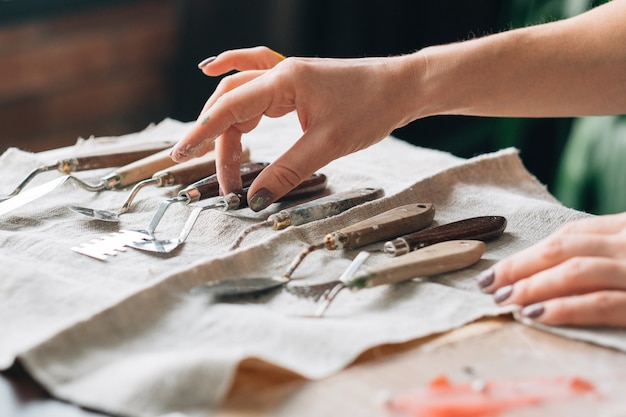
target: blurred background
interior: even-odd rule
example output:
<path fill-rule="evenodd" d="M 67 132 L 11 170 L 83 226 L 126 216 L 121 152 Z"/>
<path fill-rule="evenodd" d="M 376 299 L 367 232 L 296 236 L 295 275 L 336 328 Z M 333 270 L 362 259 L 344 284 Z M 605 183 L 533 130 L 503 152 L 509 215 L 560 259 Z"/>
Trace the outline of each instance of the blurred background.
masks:
<path fill-rule="evenodd" d="M 78 137 L 116 135 L 138 131 L 167 117 L 185 121 L 193 120 L 219 80 L 203 76 L 195 64 L 226 49 L 266 45 L 288 56 L 359 57 L 408 53 L 428 45 L 460 41 L 521 26 L 551 21 L 580 13 L 600 2 L 587 0 L 476 0 L 469 2 L 442 0 L 428 2 L 393 0 L 0 0 L 0 152 L 11 146 L 34 152 L 73 144 Z M 626 166 L 621 162 L 626 152 L 626 122 L 622 116 L 578 119 L 498 119 L 446 116 L 419 120 L 393 134 L 413 144 L 444 150 L 465 158 L 511 146 L 517 147 L 527 168 L 567 206 L 597 214 L 626 211 L 626 193 L 621 192 Z"/>

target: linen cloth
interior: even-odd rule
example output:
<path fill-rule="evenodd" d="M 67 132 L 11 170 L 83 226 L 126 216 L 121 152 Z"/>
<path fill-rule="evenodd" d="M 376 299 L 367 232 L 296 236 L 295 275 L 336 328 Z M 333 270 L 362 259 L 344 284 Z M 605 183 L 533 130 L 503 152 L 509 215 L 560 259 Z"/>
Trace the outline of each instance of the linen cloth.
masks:
<path fill-rule="evenodd" d="M 7 368 L 17 357 L 35 378 L 56 397 L 106 412 L 130 416 L 157 416 L 177 411 L 192 415 L 208 415 L 226 394 L 241 360 L 253 357 L 311 378 L 322 378 L 341 370 L 367 349 L 381 344 L 396 343 L 450 330 L 477 319 L 510 312 L 493 304 L 492 297 L 479 292 L 473 277 L 498 260 L 540 240 L 567 222 L 587 215 L 561 206 L 524 167 L 514 148 L 466 160 L 441 152 L 420 148 L 390 137 L 375 145 L 335 161 L 319 171 L 329 177 L 329 193 L 362 187 L 383 187 L 387 196 L 327 219 L 278 232 L 269 229 L 255 231 L 236 252 L 227 250 L 240 231 L 281 208 L 278 203 L 258 214 L 246 209 L 231 214 L 208 210 L 202 213 L 185 244 L 170 255 L 157 255 L 130 249 L 102 262 L 73 252 L 69 248 L 116 230 L 145 228 L 159 202 L 178 193 L 178 188 L 150 188 L 141 191 L 131 212 L 123 215 L 119 226 L 86 219 L 68 210 L 68 204 L 116 210 L 129 190 L 90 193 L 69 183 L 25 207 L 0 218 L 0 334 L 0 368 Z M 281 275 L 295 256 L 312 243 L 320 242 L 327 233 L 397 206 L 427 201 L 436 204 L 436 225 L 479 215 L 504 215 L 508 220 L 507 230 L 499 240 L 489 243 L 482 260 L 464 271 L 356 292 L 341 292 L 322 320 L 309 318 L 318 304 L 282 290 L 218 303 L 193 287 L 209 280 Z M 264 119 L 259 128 L 244 137 L 254 161 L 272 161 L 302 134 L 294 114 L 278 119 Z M 308 256 L 293 276 L 298 284 L 323 282 L 337 278 L 359 251 L 317 251 Z M 57 157 L 70 149 L 35 156 L 12 148 L 0 158 L 1 190 L 8 190 L 45 157 Z M 626 332 L 618 330 L 544 329 L 626 351 Z M 167 120 L 143 132 L 119 138 L 126 143 L 171 135 L 182 137 L 191 125 Z M 191 207 L 174 205 L 157 229 L 157 237 L 176 237 Z M 374 266 L 391 260 L 382 254 L 373 254 L 365 264 Z M 75 174 L 94 182 L 109 170 Z M 37 182 L 49 180 L 58 174 L 46 173 Z M 98 139 L 77 144 L 96 146 Z M 378 243 L 364 249 L 381 248 Z"/>

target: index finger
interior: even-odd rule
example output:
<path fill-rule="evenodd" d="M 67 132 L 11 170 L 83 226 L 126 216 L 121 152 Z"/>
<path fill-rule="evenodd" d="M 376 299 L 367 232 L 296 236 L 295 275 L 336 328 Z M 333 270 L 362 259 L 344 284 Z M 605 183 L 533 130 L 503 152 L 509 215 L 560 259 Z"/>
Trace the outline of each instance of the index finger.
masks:
<path fill-rule="evenodd" d="M 215 57 L 207 58 L 198 65 L 205 75 L 214 76 L 220 75 L 235 70 L 241 71 L 252 70 L 263 70 L 270 69 L 286 58 L 283 55 L 267 47 L 260 46 L 258 47 L 237 49 L 225 51 Z"/>

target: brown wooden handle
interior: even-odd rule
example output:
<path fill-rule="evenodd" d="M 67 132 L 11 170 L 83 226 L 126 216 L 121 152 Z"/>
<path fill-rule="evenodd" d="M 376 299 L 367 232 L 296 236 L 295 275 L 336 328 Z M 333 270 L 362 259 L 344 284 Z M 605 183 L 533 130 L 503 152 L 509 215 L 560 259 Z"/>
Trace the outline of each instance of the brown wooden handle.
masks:
<path fill-rule="evenodd" d="M 355 275 L 346 282 L 347 286 L 353 288 L 364 288 L 401 282 L 413 278 L 427 276 L 449 272 L 465 268 L 477 262 L 485 252 L 485 242 L 473 240 L 454 240 L 439 243 L 420 249 L 375 267 L 369 268 L 362 272 Z"/>
<path fill-rule="evenodd" d="M 72 172 L 123 166 L 154 154 L 165 149 L 169 149 L 174 143 L 166 141 L 160 142 L 148 142 L 144 144 L 124 147 L 116 147 L 115 150 L 103 151 L 91 154 L 87 154 L 61 160 L 56 163 L 58 171 L 67 174 Z"/>
<path fill-rule="evenodd" d="M 152 177 L 155 172 L 172 166 L 176 163 L 170 158 L 171 149 L 166 149 L 157 153 L 126 165 L 118 169 L 108 177 L 114 176 L 118 179 L 115 187 L 119 188 L 127 186 L 148 178 Z"/>
<path fill-rule="evenodd" d="M 433 220 L 435 212 L 435 208 L 433 204 L 429 203 L 418 203 L 398 207 L 339 230 L 330 234 L 325 237 L 325 247 L 330 250 L 339 249 L 351 249 L 363 246 L 375 242 L 392 238 L 427 227 Z"/>
<path fill-rule="evenodd" d="M 384 243 L 384 252 L 390 256 L 398 256 L 414 250 L 440 242 L 451 240 L 467 239 L 487 241 L 497 238 L 504 232 L 507 224 L 506 218 L 499 216 L 480 216 L 466 219 L 450 223 L 402 236 L 392 241 Z"/>

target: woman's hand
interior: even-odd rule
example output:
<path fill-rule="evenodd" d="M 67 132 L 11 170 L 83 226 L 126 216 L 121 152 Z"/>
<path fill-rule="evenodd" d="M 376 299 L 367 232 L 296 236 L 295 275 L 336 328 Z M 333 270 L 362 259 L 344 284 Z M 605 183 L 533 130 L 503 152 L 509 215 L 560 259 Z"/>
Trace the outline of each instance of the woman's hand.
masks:
<path fill-rule="evenodd" d="M 224 78 L 206 104 L 194 128 L 174 149 L 171 157 L 178 162 L 207 153 L 215 140 L 218 177 L 224 194 L 240 188 L 239 165 L 241 149 L 240 137 L 255 128 L 263 116 L 280 117 L 292 111 L 297 111 L 303 134 L 296 143 L 261 173 L 250 188 L 249 206 L 254 210 L 261 210 L 296 186 L 304 179 L 334 159 L 367 147 L 389 135 L 396 128 L 402 126 L 416 117 L 411 113 L 416 101 L 414 91 L 407 81 L 418 79 L 415 66 L 409 69 L 417 60 L 407 57 L 347 59 L 282 58 L 270 49 L 262 47 L 223 53 L 202 67 L 204 74 L 215 75 L 235 69 L 240 71 Z"/>
<path fill-rule="evenodd" d="M 495 301 L 502 305 L 522 305 L 521 315 L 547 325 L 598 325 L 626 327 L 626 212 L 618 215 L 600 216 L 572 222 L 541 242 L 501 261 L 478 277 L 479 286 L 487 293 L 493 293 Z"/>

